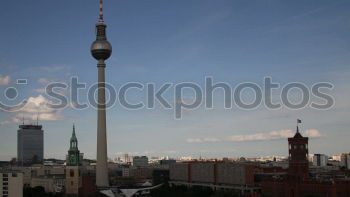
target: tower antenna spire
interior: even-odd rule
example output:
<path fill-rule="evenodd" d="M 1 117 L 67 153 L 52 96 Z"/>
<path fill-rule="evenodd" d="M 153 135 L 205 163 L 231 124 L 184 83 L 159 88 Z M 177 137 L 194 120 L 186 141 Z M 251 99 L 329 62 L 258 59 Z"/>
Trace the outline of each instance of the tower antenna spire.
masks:
<path fill-rule="evenodd" d="M 104 22 L 103 19 L 103 0 L 100 0 L 99 3 L 100 8 L 99 9 L 99 22 Z"/>

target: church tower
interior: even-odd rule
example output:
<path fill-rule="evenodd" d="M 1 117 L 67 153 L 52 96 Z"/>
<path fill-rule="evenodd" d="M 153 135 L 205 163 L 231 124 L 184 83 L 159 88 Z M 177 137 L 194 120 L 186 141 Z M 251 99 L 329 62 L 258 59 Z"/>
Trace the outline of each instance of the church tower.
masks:
<path fill-rule="evenodd" d="M 80 152 L 78 148 L 78 142 L 75 131 L 75 127 L 73 124 L 73 130 L 72 135 L 70 139 L 70 148 L 69 148 L 67 157 L 66 162 L 66 195 L 69 196 L 78 196 L 79 194 L 79 187 L 80 189 L 82 185 L 81 166 L 81 159 Z"/>
<path fill-rule="evenodd" d="M 296 133 L 293 138 L 288 138 L 289 150 L 289 167 L 288 174 L 290 179 L 294 181 L 300 181 L 304 179 L 308 178 L 309 165 L 308 158 L 308 137 L 303 137 L 299 131 L 299 124 L 302 121 L 298 119 L 296 131 Z"/>
<path fill-rule="evenodd" d="M 75 131 L 75 127 L 73 124 L 73 130 L 72 135 L 70 141 L 70 148 L 68 152 L 67 165 L 68 166 L 79 166 L 81 165 L 80 156 L 80 152 L 78 148 L 78 142 Z"/>

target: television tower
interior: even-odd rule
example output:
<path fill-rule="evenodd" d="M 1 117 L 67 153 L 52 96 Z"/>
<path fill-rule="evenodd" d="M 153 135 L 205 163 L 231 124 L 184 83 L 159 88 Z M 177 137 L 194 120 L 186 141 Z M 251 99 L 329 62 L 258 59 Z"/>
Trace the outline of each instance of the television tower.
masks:
<path fill-rule="evenodd" d="M 106 66 L 105 61 L 110 57 L 112 52 L 112 48 L 111 44 L 107 41 L 106 32 L 106 26 L 103 19 L 102 0 L 100 0 L 99 20 L 96 26 L 96 40 L 92 43 L 91 48 L 91 53 L 94 58 L 98 61 L 97 65 L 98 71 L 98 91 L 97 124 L 97 153 L 96 176 L 96 187 L 108 187 L 109 185 L 108 171 L 107 160 L 107 145 L 106 122 L 106 115 L 105 92 L 105 68 Z"/>

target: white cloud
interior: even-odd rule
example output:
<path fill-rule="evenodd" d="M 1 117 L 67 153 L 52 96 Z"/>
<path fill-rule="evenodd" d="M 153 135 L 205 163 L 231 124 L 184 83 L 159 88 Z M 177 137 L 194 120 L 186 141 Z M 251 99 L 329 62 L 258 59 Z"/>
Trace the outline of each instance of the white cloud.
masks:
<path fill-rule="evenodd" d="M 34 90 L 38 93 L 44 94 L 45 92 L 46 94 L 46 88 L 39 88 Z"/>
<path fill-rule="evenodd" d="M 220 139 L 216 138 L 209 137 L 207 138 L 190 138 L 186 140 L 188 143 L 197 143 L 212 142 L 217 142 L 221 141 Z"/>
<path fill-rule="evenodd" d="M 294 137 L 295 131 L 291 130 L 279 130 L 277 131 L 273 131 L 266 133 L 257 133 L 245 135 L 238 135 L 230 136 L 225 139 L 213 138 L 214 137 L 208 138 L 190 138 L 185 140 L 189 143 L 196 143 L 215 142 L 219 142 L 226 141 L 235 142 L 256 141 L 276 140 L 281 139 L 285 139 L 290 137 Z M 304 130 L 303 134 L 305 137 L 309 137 L 313 138 L 318 137 L 322 137 L 323 135 L 318 130 L 314 129 Z"/>
<path fill-rule="evenodd" d="M 256 141 L 267 140 L 280 139 L 287 138 L 293 136 L 294 132 L 295 131 L 289 130 L 281 130 L 279 131 L 272 131 L 268 133 L 259 133 L 244 135 L 238 135 L 230 136 L 228 139 L 228 141 L 242 142 L 243 141 Z"/>
<path fill-rule="evenodd" d="M 3 121 L 0 121 L 0 126 L 1 126 L 12 123 L 11 121 L 7 120 Z"/>
<path fill-rule="evenodd" d="M 49 102 L 46 98 L 41 95 L 40 95 L 36 97 L 29 97 L 27 101 L 27 103 L 21 110 L 21 112 L 34 113 L 49 113 L 55 111 L 54 109 L 48 107 L 47 104 Z"/>
<path fill-rule="evenodd" d="M 49 79 L 45 78 L 40 78 L 39 77 L 38 82 L 44 85 L 49 83 L 51 81 Z"/>
<path fill-rule="evenodd" d="M 61 120 L 63 119 L 62 110 L 58 110 L 50 108 L 46 104 L 50 101 L 41 95 L 40 95 L 36 97 L 29 97 L 25 106 L 18 112 L 9 120 L 3 121 L 0 122 L 0 126 L 5 124 L 14 123 L 22 123 L 24 118 L 24 121 L 30 121 L 29 123 L 38 119 L 40 120 L 38 121 L 52 121 Z"/>
<path fill-rule="evenodd" d="M 314 129 L 310 129 L 305 131 L 306 136 L 311 137 L 322 137 L 323 136 L 318 130 Z"/>
<path fill-rule="evenodd" d="M 48 72 L 56 72 L 64 70 L 68 70 L 72 67 L 65 65 L 54 65 L 50 66 L 47 66 L 41 67 L 42 69 Z"/>
<path fill-rule="evenodd" d="M 0 74 L 0 85 L 3 86 L 7 86 L 10 82 L 10 76 L 1 76 Z"/>

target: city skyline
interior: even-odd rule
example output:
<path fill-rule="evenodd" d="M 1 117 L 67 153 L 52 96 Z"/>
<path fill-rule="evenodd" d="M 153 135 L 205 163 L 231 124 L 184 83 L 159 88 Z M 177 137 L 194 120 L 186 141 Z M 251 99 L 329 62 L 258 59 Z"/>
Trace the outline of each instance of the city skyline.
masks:
<path fill-rule="evenodd" d="M 191 1 L 167 2 L 154 0 L 149 2 L 133 1 L 105 1 L 109 40 L 114 47 L 113 57 L 107 61 L 106 77 L 108 83 L 118 87 L 128 82 L 153 83 L 158 87 L 165 83 L 193 82 L 203 87 L 205 76 L 212 76 L 215 82 L 226 82 L 233 87 L 240 83 L 251 82 L 262 85 L 265 77 L 272 77 L 273 81 L 283 85 L 292 82 L 300 82 L 309 87 L 318 82 L 329 82 L 335 86 L 328 93 L 334 97 L 335 105 L 328 110 L 318 110 L 308 107 L 296 110 L 284 108 L 273 110 L 260 106 L 252 110 L 243 110 L 236 107 L 224 110 L 222 90 L 214 93 L 214 109 L 208 110 L 201 106 L 194 110 L 185 111 L 180 120 L 174 119 L 173 111 L 157 106 L 153 109 L 128 110 L 120 106 L 115 106 L 107 111 L 108 156 L 112 158 L 124 153 L 139 153 L 133 155 L 162 156 L 177 157 L 181 156 L 228 157 L 278 155 L 287 156 L 286 138 L 294 135 L 296 118 L 302 118 L 301 133 L 309 137 L 310 153 L 340 154 L 348 151 L 350 105 L 347 99 L 349 95 L 349 40 L 347 33 L 350 29 L 347 22 L 350 17 L 345 5 L 350 5 L 347 1 L 330 2 L 326 1 L 285 3 L 275 1 L 261 2 L 220 1 L 219 3 Z M 0 51 L 0 87 L 3 92 L 9 87 L 17 87 L 19 92 L 18 99 L 28 98 L 28 105 L 20 112 L 0 112 L 0 160 L 9 160 L 16 155 L 16 130 L 24 117 L 26 123 L 35 122 L 38 115 L 45 132 L 45 158 L 64 158 L 71 133 L 71 125 L 75 122 L 79 147 L 87 158 L 96 158 L 96 110 L 91 107 L 83 110 L 76 110 L 71 107 L 60 110 L 48 109 L 44 104 L 49 99 L 42 89 L 51 82 L 67 82 L 76 75 L 80 81 L 90 86 L 97 80 L 95 64 L 89 53 L 89 44 L 94 38 L 93 25 L 96 21 L 97 7 L 94 1 L 27 2 L 19 4 L 13 1 L 0 3 L 0 22 L 6 27 L 2 33 Z M 145 101 L 144 92 L 130 90 L 129 98 L 131 102 Z M 16 103 L 17 99 L 8 101 L 2 93 L 1 102 Z M 26 79 L 29 84 L 23 85 L 18 83 L 18 79 Z M 185 97 L 190 100 L 194 97 L 186 91 Z M 173 95 L 167 93 L 163 96 L 171 99 Z M 301 96 L 297 92 L 293 92 L 296 99 Z M 246 99 L 251 99 L 253 95 L 248 93 Z M 272 99 L 278 98 L 278 91 Z M 83 90 L 81 95 L 88 94 Z"/>

